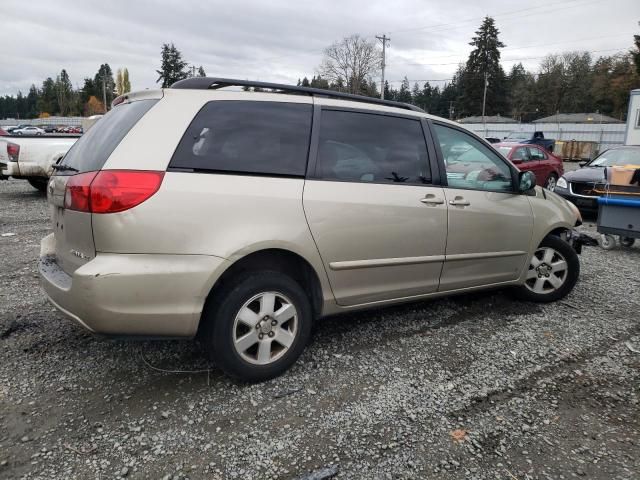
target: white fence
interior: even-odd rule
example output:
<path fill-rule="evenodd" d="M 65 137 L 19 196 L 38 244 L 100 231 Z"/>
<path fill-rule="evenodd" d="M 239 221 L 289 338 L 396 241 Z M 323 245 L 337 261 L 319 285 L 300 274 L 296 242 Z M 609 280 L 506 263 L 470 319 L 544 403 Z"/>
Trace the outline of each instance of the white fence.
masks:
<path fill-rule="evenodd" d="M 530 135 L 535 131 L 542 131 L 546 138 L 567 141 L 575 140 L 580 141 L 590 141 L 598 143 L 598 150 L 602 151 L 615 145 L 624 145 L 626 124 L 595 124 L 573 123 L 548 123 L 526 124 L 491 124 L 487 123 L 486 126 L 482 124 L 462 124 L 467 128 L 480 136 L 502 138 L 513 132 L 525 132 Z"/>

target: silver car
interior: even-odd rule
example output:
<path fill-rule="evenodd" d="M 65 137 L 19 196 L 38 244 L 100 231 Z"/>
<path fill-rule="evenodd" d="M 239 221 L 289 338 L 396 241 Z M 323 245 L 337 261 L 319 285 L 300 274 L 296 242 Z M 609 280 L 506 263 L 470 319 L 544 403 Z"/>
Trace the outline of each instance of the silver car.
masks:
<path fill-rule="evenodd" d="M 309 340 L 312 321 L 327 315 L 496 287 L 509 287 L 524 300 L 546 302 L 560 299 L 571 291 L 580 275 L 572 228 L 582 220 L 576 208 L 556 195 L 536 188 L 534 175 L 517 169 L 483 140 L 457 124 L 429 115 L 410 105 L 308 88 L 224 79 L 194 78 L 175 83 L 172 88 L 128 94 L 115 100 L 113 109 L 78 141 L 59 164 L 47 187 L 54 232 L 42 240 L 40 267 L 42 286 L 55 307 L 94 333 L 132 337 L 194 337 L 198 335 L 217 365 L 230 376 L 249 381 L 260 381 L 280 374 L 295 362 Z M 272 91 L 231 91 L 226 86 L 262 87 Z M 460 150 L 474 162 L 457 162 Z"/>

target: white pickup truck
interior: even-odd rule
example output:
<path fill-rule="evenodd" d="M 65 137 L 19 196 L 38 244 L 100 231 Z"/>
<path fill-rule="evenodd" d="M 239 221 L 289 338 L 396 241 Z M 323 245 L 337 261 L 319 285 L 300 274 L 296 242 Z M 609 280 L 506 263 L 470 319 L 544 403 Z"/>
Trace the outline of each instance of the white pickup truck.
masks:
<path fill-rule="evenodd" d="M 10 177 L 25 179 L 35 188 L 43 192 L 46 190 L 48 179 L 52 174 L 54 164 L 66 154 L 73 144 L 77 141 L 78 137 L 58 137 L 46 136 L 30 137 L 0 136 L 0 181 Z"/>

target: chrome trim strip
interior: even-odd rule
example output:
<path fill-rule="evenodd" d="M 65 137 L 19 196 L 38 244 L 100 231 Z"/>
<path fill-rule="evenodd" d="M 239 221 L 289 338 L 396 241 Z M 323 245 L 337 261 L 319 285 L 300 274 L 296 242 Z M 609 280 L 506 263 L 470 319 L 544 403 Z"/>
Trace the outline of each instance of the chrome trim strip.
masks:
<path fill-rule="evenodd" d="M 571 195 L 582 198 L 595 199 L 599 198 L 597 197 L 599 196 L 593 196 L 577 194 L 573 192 L 572 186 L 572 182 L 568 182 L 569 187 L 569 191 Z M 576 182 L 579 183 L 590 183 L 588 182 Z M 594 183 L 594 187 L 595 189 L 595 185 Z"/>
<path fill-rule="evenodd" d="M 458 261 L 480 259 L 484 259 L 506 257 L 519 256 L 528 254 L 524 251 L 503 251 L 501 252 L 488 252 L 478 253 L 462 254 L 446 255 L 446 261 Z"/>
<path fill-rule="evenodd" d="M 445 261 L 445 255 L 435 255 L 433 256 L 407 257 L 380 259 L 362 260 L 331 262 L 328 266 L 335 271 L 355 269 L 406 265 L 441 262 Z"/>
<path fill-rule="evenodd" d="M 347 261 L 332 262 L 328 265 L 333 271 L 395 266 L 434 263 L 446 261 L 458 261 L 495 258 L 527 255 L 526 251 L 504 251 L 500 252 L 490 252 L 463 254 L 426 256 L 363 260 Z"/>

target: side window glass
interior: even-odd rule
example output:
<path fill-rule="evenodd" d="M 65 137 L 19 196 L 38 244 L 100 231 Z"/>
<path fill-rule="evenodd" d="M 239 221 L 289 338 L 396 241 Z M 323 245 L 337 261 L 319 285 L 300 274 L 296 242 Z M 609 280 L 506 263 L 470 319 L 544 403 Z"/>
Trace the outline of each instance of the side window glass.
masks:
<path fill-rule="evenodd" d="M 530 149 L 531 153 L 531 156 L 532 160 L 543 160 L 547 158 L 546 154 L 540 150 L 536 148 L 532 148 Z"/>
<path fill-rule="evenodd" d="M 203 170 L 280 175 L 305 176 L 312 115 L 312 105 L 306 104 L 271 102 L 230 101 L 213 101 L 206 104 L 196 116 L 185 132 L 171 161 L 170 166 Z"/>
<path fill-rule="evenodd" d="M 434 129 L 443 155 L 449 187 L 480 190 L 499 191 L 513 191 L 511 171 L 506 162 L 493 152 L 480 141 L 471 135 L 450 127 L 434 124 Z"/>
<path fill-rule="evenodd" d="M 323 179 L 361 182 L 422 184 L 430 183 L 431 177 L 425 140 L 420 121 L 416 120 L 381 115 L 343 111 L 323 110 L 321 120 L 316 176 Z"/>
<path fill-rule="evenodd" d="M 512 155 L 512 160 L 519 160 L 526 161 L 530 160 L 529 150 L 525 147 L 518 147 L 514 152 L 513 157 Z"/>

